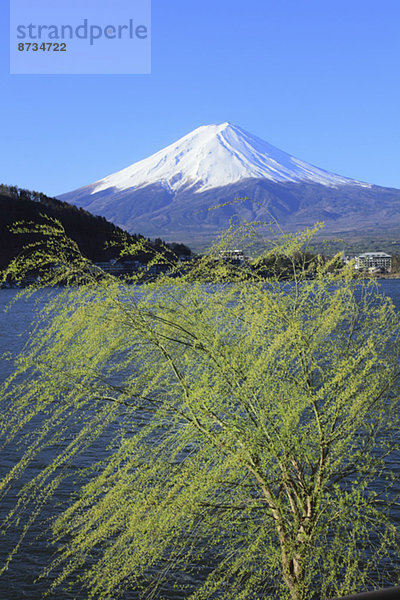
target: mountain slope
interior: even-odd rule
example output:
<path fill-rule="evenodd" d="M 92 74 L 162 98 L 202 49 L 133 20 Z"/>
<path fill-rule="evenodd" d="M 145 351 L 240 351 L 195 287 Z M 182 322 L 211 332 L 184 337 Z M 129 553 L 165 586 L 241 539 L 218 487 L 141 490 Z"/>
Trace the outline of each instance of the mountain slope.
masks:
<path fill-rule="evenodd" d="M 13 258 L 17 256 L 27 244 L 38 240 L 38 235 L 33 236 L 29 234 L 14 234 L 10 229 L 14 223 L 19 222 L 44 223 L 43 215 L 60 221 L 69 237 L 75 241 L 84 255 L 93 261 L 107 261 L 113 258 L 118 258 L 120 253 L 119 243 L 123 240 L 128 243 L 133 242 L 142 236 L 138 235 L 129 235 L 102 217 L 96 217 L 85 211 L 69 204 L 47 196 L 41 193 L 29 191 L 12 186 L 0 185 L 0 270 L 5 268 Z M 159 248 L 161 240 L 149 243 L 149 247 Z M 188 248 L 177 247 L 181 254 L 190 253 Z M 138 258 L 146 262 L 152 257 L 144 254 Z"/>
<path fill-rule="evenodd" d="M 132 165 L 125 169 L 93 184 L 92 194 L 113 188 L 123 190 L 159 183 L 170 191 L 176 192 L 186 187 L 192 188 L 198 192 L 235 183 L 239 181 L 253 178 L 281 182 L 310 181 L 332 186 L 349 183 L 353 181 L 320 169 L 293 157 L 262 140 L 229 123 L 200 127 L 181 139 L 150 157 Z M 359 185 L 369 185 L 355 182 Z"/>
<path fill-rule="evenodd" d="M 318 220 L 326 221 L 326 231 L 341 233 L 354 229 L 375 227 L 377 219 L 381 227 L 400 225 L 400 191 L 375 186 L 336 175 L 302 161 L 288 154 L 235 126 L 226 123 L 201 127 L 155 154 L 99 181 L 59 197 L 98 214 L 131 231 L 140 230 L 147 235 L 178 239 L 187 242 L 212 238 L 220 230 L 228 225 L 230 217 L 236 213 L 249 220 L 261 218 L 265 220 L 270 213 L 286 230 L 311 225 Z M 229 202 L 239 197 L 248 197 L 247 202 L 210 211 L 215 205 Z"/>

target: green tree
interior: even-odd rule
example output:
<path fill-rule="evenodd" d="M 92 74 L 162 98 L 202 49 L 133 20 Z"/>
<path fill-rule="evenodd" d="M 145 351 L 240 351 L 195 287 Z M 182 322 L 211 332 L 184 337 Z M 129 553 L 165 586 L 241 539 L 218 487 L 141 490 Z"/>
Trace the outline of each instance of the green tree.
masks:
<path fill-rule="evenodd" d="M 271 273 L 267 281 L 258 279 L 257 273 L 212 259 L 224 245 L 232 248 L 232 231 L 216 250 L 181 273 L 175 263 L 155 281 L 144 280 L 139 288 L 98 273 L 56 226 L 48 228 L 49 246 L 16 260 L 10 268 L 13 272 L 31 268 L 30 261 L 55 264 L 43 281 L 65 287 L 39 294 L 42 309 L 30 341 L 16 361 L 14 375 L 2 386 L 1 433 L 2 444 L 21 444 L 20 459 L 0 482 L 6 496 L 43 450 L 51 447 L 54 459 L 25 485 L 2 527 L 20 529 L 19 544 L 66 477 L 70 477 L 75 460 L 106 434 L 109 446 L 83 476 L 80 471 L 68 506 L 55 516 L 51 527 L 56 556 L 44 574 L 53 577 L 52 590 L 76 580 L 90 598 L 107 599 L 123 596 L 126 590 L 135 590 L 140 598 L 163 598 L 166 583 L 176 582 L 177 596 L 194 600 L 220 598 L 243 600 L 265 598 L 301 600 L 332 597 L 396 582 L 398 532 L 390 517 L 389 494 L 394 481 L 390 466 L 398 440 L 399 318 L 390 300 L 383 296 L 372 282 L 354 280 L 351 270 L 333 274 L 330 263 L 316 263 L 314 280 L 299 269 L 297 258 L 314 233 L 283 237 L 264 257 L 268 265 L 273 254 L 295 264 L 292 280 L 283 282 Z"/>

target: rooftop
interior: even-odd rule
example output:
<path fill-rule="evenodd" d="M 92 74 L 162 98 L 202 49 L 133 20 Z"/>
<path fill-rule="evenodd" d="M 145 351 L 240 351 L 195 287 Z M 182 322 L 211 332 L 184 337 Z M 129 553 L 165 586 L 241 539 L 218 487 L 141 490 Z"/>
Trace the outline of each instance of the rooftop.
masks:
<path fill-rule="evenodd" d="M 366 252 L 359 255 L 361 257 L 366 257 L 387 258 L 391 258 L 391 255 L 388 254 L 383 252 Z"/>

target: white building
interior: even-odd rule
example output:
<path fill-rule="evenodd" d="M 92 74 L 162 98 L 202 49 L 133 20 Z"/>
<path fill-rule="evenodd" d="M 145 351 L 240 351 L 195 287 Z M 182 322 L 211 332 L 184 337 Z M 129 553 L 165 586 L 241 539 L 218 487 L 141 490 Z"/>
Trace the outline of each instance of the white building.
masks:
<path fill-rule="evenodd" d="M 245 263 L 246 259 L 242 250 L 220 250 L 218 258 L 230 263 L 237 264 L 241 264 Z"/>
<path fill-rule="evenodd" d="M 361 270 L 371 270 L 369 271 L 379 270 L 385 272 L 389 272 L 391 269 L 392 259 L 391 255 L 387 254 L 383 252 L 367 252 L 355 257 L 355 268 Z"/>

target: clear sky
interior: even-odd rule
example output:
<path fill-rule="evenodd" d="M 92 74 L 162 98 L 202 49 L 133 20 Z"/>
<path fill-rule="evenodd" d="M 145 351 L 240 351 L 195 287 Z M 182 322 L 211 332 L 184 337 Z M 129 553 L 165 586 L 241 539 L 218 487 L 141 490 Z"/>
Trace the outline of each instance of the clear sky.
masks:
<path fill-rule="evenodd" d="M 339 174 L 381 185 L 400 188 L 400 0 L 152 0 L 152 75 L 9 75 L 9 0 L 1 0 L 0 56 L 0 113 L 1 117 L 0 181 L 56 195 L 90 183 L 149 155 L 201 125 L 229 121 L 306 161 Z"/>

